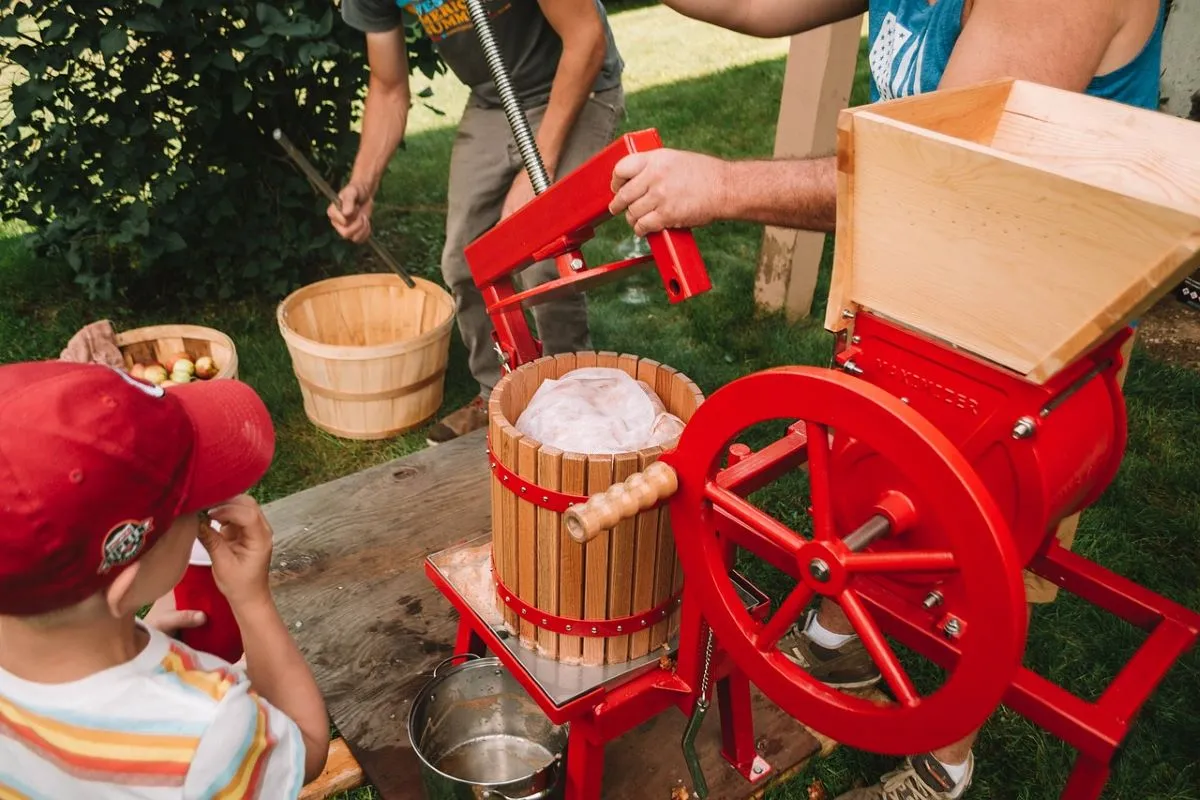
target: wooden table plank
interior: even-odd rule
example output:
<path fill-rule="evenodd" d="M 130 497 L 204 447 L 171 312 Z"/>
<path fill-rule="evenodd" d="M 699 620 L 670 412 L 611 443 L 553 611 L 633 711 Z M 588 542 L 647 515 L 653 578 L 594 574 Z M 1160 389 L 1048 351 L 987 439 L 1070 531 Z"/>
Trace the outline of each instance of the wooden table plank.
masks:
<path fill-rule="evenodd" d="M 264 510 L 276 533 L 272 585 L 278 607 L 314 672 L 332 718 L 368 778 L 386 800 L 411 800 L 420 784 L 420 763 L 409 746 L 406 725 L 410 702 L 429 678 L 433 667 L 452 652 L 457 615 L 423 573 L 425 556 L 490 532 L 491 500 L 483 431 L 267 504 Z M 679 746 L 685 720 L 671 711 L 608 746 L 605 800 L 668 799 L 671 787 L 687 776 Z M 756 731 L 768 760 L 784 771 L 821 749 L 819 743 L 796 722 L 755 693 Z M 702 757 L 713 799 L 751 796 L 752 789 L 719 756 L 719 715 L 714 707 L 701 735 Z"/>

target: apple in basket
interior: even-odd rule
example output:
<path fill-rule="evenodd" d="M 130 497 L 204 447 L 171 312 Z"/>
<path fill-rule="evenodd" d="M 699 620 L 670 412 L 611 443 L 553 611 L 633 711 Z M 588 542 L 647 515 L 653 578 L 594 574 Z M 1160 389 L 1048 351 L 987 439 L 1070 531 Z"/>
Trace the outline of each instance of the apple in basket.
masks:
<path fill-rule="evenodd" d="M 159 364 L 155 363 L 143 368 L 143 374 L 142 379 L 156 385 L 160 385 L 169 380 L 169 375 L 165 367 Z"/>
<path fill-rule="evenodd" d="M 218 372 L 216 365 L 212 358 L 208 356 L 203 356 L 195 360 L 194 369 L 194 376 L 202 380 L 207 380 L 215 377 Z"/>

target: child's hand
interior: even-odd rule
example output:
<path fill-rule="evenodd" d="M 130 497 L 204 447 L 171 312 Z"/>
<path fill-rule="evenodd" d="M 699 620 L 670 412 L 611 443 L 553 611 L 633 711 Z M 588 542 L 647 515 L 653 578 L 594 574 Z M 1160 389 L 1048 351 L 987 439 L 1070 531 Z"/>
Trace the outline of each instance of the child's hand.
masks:
<path fill-rule="evenodd" d="M 235 608 L 242 603 L 270 597 L 268 577 L 272 548 L 273 532 L 255 500 L 247 495 L 242 495 L 209 510 L 208 515 L 221 526 L 220 533 L 208 526 L 202 526 L 199 538 L 211 557 L 214 580 L 220 590 Z"/>

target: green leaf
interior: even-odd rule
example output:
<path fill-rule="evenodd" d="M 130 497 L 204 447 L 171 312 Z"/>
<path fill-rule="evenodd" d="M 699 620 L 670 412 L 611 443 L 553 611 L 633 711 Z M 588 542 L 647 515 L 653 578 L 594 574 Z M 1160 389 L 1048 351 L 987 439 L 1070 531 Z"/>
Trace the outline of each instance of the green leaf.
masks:
<path fill-rule="evenodd" d="M 178 252 L 187 249 L 187 243 L 177 231 L 172 231 L 163 238 L 163 244 L 166 252 Z"/>
<path fill-rule="evenodd" d="M 279 25 L 286 25 L 287 19 L 275 6 L 265 2 L 259 2 L 256 6 L 256 16 L 260 24 L 265 27 Z"/>
<path fill-rule="evenodd" d="M 143 0 L 144 3 L 151 6 L 156 9 L 160 9 L 164 0 Z"/>
<path fill-rule="evenodd" d="M 129 126 L 128 134 L 132 137 L 142 137 L 150 128 L 150 124 L 145 118 L 137 118 Z"/>
<path fill-rule="evenodd" d="M 265 33 L 252 36 L 243 41 L 242 45 L 249 50 L 256 50 L 261 48 L 267 44 L 271 38 L 271 34 Z"/>
<path fill-rule="evenodd" d="M 101 53 L 106 56 L 110 56 L 126 48 L 128 44 L 128 39 L 127 34 L 124 28 L 115 27 L 101 35 L 100 40 Z"/>
<path fill-rule="evenodd" d="M 131 30 L 139 32 L 152 33 L 158 33 L 165 32 L 162 22 L 155 16 L 148 14 L 140 14 L 127 22 L 126 27 Z"/>
<path fill-rule="evenodd" d="M 230 52 L 226 51 L 222 51 L 214 56 L 212 63 L 217 68 L 227 71 L 236 71 L 237 65 Z"/>
<path fill-rule="evenodd" d="M 249 104 L 252 96 L 250 90 L 243 85 L 236 85 L 233 90 L 231 99 L 232 109 L 235 114 L 239 114 L 243 112 Z"/>
<path fill-rule="evenodd" d="M 20 34 L 19 25 L 20 18 L 17 14 L 10 10 L 6 15 L 0 17 L 0 38 L 15 38 Z"/>

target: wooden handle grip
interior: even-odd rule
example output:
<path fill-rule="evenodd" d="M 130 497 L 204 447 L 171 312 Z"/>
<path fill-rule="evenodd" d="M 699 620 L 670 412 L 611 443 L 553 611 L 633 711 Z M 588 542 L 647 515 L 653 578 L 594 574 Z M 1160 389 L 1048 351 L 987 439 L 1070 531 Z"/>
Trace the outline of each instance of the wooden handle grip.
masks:
<path fill-rule="evenodd" d="M 581 543 L 585 543 L 605 531 L 672 496 L 678 488 L 677 474 L 673 468 L 664 462 L 656 461 L 644 470 L 631 476 L 621 483 L 615 484 L 605 491 L 591 496 L 585 504 L 568 509 L 564 517 L 567 529 L 572 538 Z"/>

